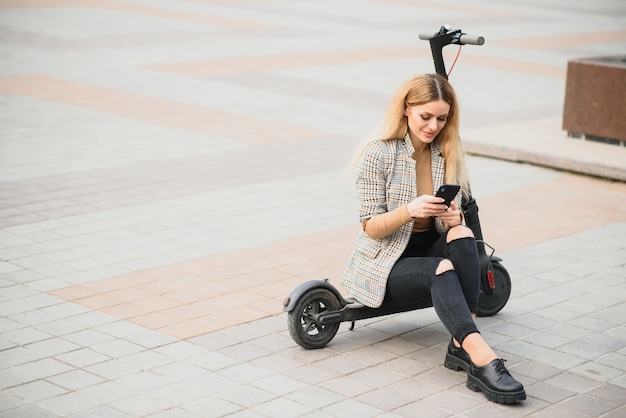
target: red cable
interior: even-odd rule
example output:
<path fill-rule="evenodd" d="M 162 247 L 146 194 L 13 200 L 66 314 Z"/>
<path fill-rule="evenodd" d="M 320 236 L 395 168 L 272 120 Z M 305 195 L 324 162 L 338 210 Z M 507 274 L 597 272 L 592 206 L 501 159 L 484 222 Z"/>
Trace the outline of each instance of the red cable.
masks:
<path fill-rule="evenodd" d="M 447 77 L 449 77 L 456 63 L 461 51 L 461 46 L 463 45 L 459 45 L 459 47 L 455 58 L 449 71 L 447 75 Z"/>

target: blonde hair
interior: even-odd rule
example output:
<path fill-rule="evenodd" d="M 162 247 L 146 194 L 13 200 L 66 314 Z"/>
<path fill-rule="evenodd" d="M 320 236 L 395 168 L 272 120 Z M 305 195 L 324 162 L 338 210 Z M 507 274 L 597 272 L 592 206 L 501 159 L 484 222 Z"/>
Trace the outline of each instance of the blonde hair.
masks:
<path fill-rule="evenodd" d="M 422 105 L 433 101 L 442 100 L 450 105 L 450 111 L 445 125 L 435 140 L 440 146 L 445 162 L 445 182 L 460 184 L 464 195 L 469 197 L 469 180 L 459 133 L 459 110 L 456 95 L 450 83 L 443 76 L 436 74 L 423 74 L 410 79 L 401 86 L 391 100 L 387 108 L 384 119 L 379 129 L 370 137 L 366 138 L 366 144 L 360 148 L 356 162 L 360 158 L 366 146 L 373 140 L 391 140 L 404 139 L 408 131 L 408 119 L 405 113 L 406 107 Z"/>

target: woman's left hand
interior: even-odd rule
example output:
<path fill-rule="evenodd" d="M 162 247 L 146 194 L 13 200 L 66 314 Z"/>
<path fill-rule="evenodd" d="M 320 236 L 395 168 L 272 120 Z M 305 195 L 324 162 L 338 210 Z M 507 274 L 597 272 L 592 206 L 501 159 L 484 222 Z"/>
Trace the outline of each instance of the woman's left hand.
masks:
<path fill-rule="evenodd" d="M 452 201 L 450 205 L 446 211 L 436 217 L 451 227 L 457 226 L 462 223 L 461 212 L 458 206 L 455 201 Z"/>

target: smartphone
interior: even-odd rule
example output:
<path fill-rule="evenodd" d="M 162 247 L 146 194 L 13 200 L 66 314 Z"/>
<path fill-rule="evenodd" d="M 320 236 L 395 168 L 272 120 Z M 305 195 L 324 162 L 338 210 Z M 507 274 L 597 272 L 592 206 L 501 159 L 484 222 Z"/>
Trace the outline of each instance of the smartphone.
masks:
<path fill-rule="evenodd" d="M 445 200 L 444 204 L 448 207 L 450 206 L 451 202 L 456 196 L 460 189 L 460 186 L 455 184 L 442 184 L 434 196 L 444 198 Z"/>

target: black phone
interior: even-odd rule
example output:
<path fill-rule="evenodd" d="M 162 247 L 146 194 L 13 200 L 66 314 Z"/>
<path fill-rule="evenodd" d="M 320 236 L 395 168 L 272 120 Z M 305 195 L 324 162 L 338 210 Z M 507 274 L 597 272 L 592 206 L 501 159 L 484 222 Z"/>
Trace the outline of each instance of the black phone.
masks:
<path fill-rule="evenodd" d="M 442 184 L 434 196 L 444 198 L 445 200 L 444 204 L 448 207 L 450 206 L 451 202 L 456 196 L 460 189 L 460 185 L 454 184 Z"/>

